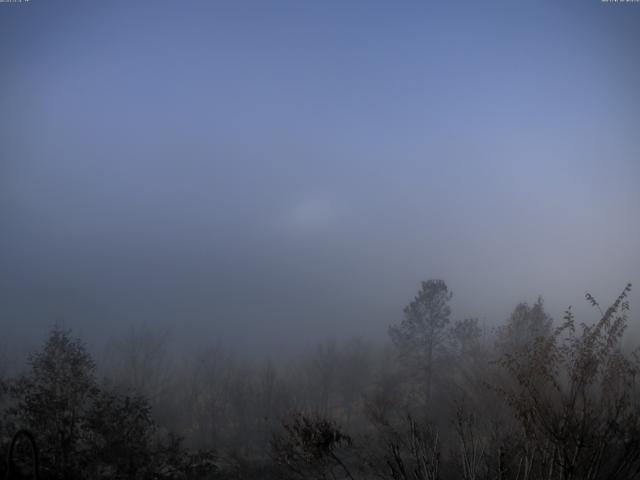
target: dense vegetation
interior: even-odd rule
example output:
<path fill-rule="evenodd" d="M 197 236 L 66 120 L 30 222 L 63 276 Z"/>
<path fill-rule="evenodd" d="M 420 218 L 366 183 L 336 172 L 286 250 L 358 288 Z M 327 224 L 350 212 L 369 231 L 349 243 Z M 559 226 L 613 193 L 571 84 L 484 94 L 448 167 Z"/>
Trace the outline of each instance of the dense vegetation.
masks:
<path fill-rule="evenodd" d="M 630 479 L 640 475 L 640 401 L 635 380 L 640 367 L 638 354 L 623 348 L 631 285 L 627 285 L 612 305 L 604 311 L 590 294 L 587 299 L 599 313 L 596 324 L 577 324 L 570 309 L 555 324 L 545 311 L 542 298 L 532 305 L 519 303 L 505 324 L 487 332 L 474 318 L 451 320 L 451 293 L 443 280 L 424 281 L 414 300 L 405 308 L 403 321 L 389 327 L 390 344 L 379 348 L 359 340 L 322 345 L 302 359 L 282 365 L 242 362 L 220 347 L 201 352 L 179 365 L 168 357 L 167 336 L 141 331 L 113 343 L 105 365 L 97 366 L 83 344 L 68 331 L 54 327 L 41 349 L 31 356 L 25 373 L 1 379 L 0 390 L 2 455 L 7 456 L 12 435 L 21 429 L 33 433 L 39 452 L 40 476 L 53 479 L 116 478 L 257 478 L 433 480 L 437 479 L 556 480 Z M 24 438 L 0 474 L 21 477 L 33 475 L 32 450 Z"/>

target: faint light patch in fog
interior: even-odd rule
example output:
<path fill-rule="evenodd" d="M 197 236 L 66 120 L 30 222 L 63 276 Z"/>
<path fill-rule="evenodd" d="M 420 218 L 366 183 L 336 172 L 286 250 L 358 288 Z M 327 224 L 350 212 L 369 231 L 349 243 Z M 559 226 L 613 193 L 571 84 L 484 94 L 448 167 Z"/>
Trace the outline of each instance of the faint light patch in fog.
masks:
<path fill-rule="evenodd" d="M 336 227 L 338 223 L 338 214 L 336 202 L 327 196 L 319 196 L 308 196 L 301 199 L 285 211 L 279 222 L 280 226 L 286 231 L 291 232 L 311 232 L 315 233 L 330 230 Z"/>

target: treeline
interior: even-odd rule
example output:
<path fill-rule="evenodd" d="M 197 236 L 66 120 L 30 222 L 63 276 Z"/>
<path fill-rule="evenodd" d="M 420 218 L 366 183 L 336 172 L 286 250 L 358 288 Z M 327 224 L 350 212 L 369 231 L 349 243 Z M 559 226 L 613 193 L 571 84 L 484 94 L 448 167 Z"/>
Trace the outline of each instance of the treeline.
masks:
<path fill-rule="evenodd" d="M 32 434 L 37 445 L 41 478 L 239 479 L 262 478 L 267 479 L 510 480 L 629 479 L 640 476 L 640 397 L 635 380 L 640 370 L 638 351 L 624 351 L 622 342 L 628 319 L 630 284 L 606 310 L 588 293 L 587 298 L 600 318 L 595 324 L 578 324 L 569 308 L 561 321 L 555 322 L 546 314 L 542 298 L 532 305 L 519 303 L 505 323 L 487 332 L 475 318 L 451 319 L 451 293 L 443 280 L 424 281 L 413 301 L 404 310 L 404 320 L 389 327 L 389 344 L 377 347 L 360 340 L 323 344 L 305 356 L 280 364 L 249 362 L 218 346 L 176 360 L 170 353 L 170 336 L 142 330 L 112 341 L 99 366 L 71 332 L 54 328 L 39 351 L 31 356 L 25 373 L 0 380 L 0 430 L 4 461 L 0 474 L 20 478 L 34 475 L 34 453 L 24 435 L 10 456 L 12 434 L 22 429 Z"/>

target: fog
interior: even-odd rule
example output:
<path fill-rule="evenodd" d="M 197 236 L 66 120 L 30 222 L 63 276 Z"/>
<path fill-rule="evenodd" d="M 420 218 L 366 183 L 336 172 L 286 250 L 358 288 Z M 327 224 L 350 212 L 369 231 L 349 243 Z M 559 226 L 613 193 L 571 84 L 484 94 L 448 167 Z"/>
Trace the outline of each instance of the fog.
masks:
<path fill-rule="evenodd" d="M 220 340 L 233 347 L 261 354 L 304 348 L 322 339 L 358 336 L 382 340 L 424 278 L 445 278 L 453 293 L 454 317 L 478 316 L 490 326 L 505 319 L 518 301 L 534 301 L 540 294 L 556 319 L 568 305 L 581 305 L 585 290 L 613 299 L 623 284 L 639 281 L 640 92 L 638 7 L 597 2 L 444 2 L 404 4 L 320 2 L 84 2 L 35 0 L 0 5 L 0 266 L 0 311 L 4 342 L 38 344 L 52 323 L 61 322 L 92 343 L 137 324 L 170 329 L 178 342 L 202 344 Z"/>
<path fill-rule="evenodd" d="M 11 479 L 74 480 L 627 480 L 640 475 L 640 328 L 633 290 L 640 282 L 640 1 L 629 0 L 401 2 L 357 1 L 144 1 L 0 0 L 0 478 Z"/>

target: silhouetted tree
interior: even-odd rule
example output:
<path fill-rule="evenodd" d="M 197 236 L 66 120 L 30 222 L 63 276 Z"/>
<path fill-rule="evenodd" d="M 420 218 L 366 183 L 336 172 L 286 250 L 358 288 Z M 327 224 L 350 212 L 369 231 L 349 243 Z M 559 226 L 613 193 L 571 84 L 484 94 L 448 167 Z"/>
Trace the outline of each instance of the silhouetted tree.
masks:
<path fill-rule="evenodd" d="M 522 350 L 538 339 L 548 337 L 552 332 L 552 318 L 546 314 L 542 297 L 538 297 L 536 302 L 532 307 L 525 303 L 519 303 L 512 313 L 506 325 L 497 329 L 496 342 L 496 347 L 499 352 L 511 354 Z"/>
<path fill-rule="evenodd" d="M 84 432 L 87 413 L 98 391 L 94 376 L 95 365 L 82 343 L 78 340 L 71 337 L 70 332 L 56 327 L 52 330 L 41 351 L 34 354 L 29 359 L 30 371 L 16 382 L 13 388 L 16 404 L 12 411 L 17 425 L 35 432 L 40 448 L 43 471 L 50 476 L 57 478 L 75 478 L 88 461 L 88 451 L 82 437 Z"/>
<path fill-rule="evenodd" d="M 143 395 L 156 409 L 160 407 L 163 395 L 168 389 L 171 382 L 171 375 L 172 367 L 168 350 L 170 335 L 169 330 L 156 330 L 145 325 L 137 327 L 131 325 L 128 334 L 113 338 L 109 342 L 106 358 L 108 364 L 107 369 L 112 377 L 117 381 L 119 387 L 125 389 L 133 395 Z"/>
<path fill-rule="evenodd" d="M 371 363 L 369 346 L 359 339 L 353 339 L 342 346 L 337 374 L 337 386 L 341 396 L 342 406 L 344 410 L 346 423 L 349 426 L 356 407 L 363 398 L 366 390 L 371 381 L 372 367 Z"/>
<path fill-rule="evenodd" d="M 30 369 L 10 386 L 11 406 L 5 410 L 4 420 L 13 430 L 24 428 L 34 433 L 39 448 L 41 470 L 44 478 L 63 479 L 100 478 L 136 478 L 143 479 L 176 478 L 204 465 L 211 470 L 198 456 L 190 456 L 183 452 L 179 437 L 161 433 L 152 418 L 148 400 L 142 396 L 126 396 L 113 389 L 99 387 L 95 379 L 95 365 L 83 344 L 72 337 L 70 332 L 56 327 L 50 333 L 42 349 L 29 358 Z"/>
<path fill-rule="evenodd" d="M 570 480 L 631 479 L 640 476 L 640 408 L 636 383 L 640 370 L 637 360 L 624 355 L 621 350 L 621 341 L 626 327 L 629 304 L 626 299 L 631 287 L 630 283 L 596 324 L 577 326 L 570 308 L 566 313 L 563 324 L 548 337 L 540 336 L 522 350 L 512 354 L 506 353 L 501 362 L 515 381 L 515 387 L 503 389 L 503 394 L 514 411 L 522 429 L 524 441 L 521 457 L 522 468 L 520 478 L 547 478 Z M 588 299 L 594 303 L 593 297 L 587 295 Z"/>
<path fill-rule="evenodd" d="M 411 303 L 404 310 L 405 317 L 400 324 L 389 327 L 389 335 L 400 353 L 401 358 L 421 370 L 424 376 L 425 395 L 428 403 L 431 399 L 433 372 L 433 364 L 437 349 L 443 345 L 446 339 L 447 328 L 451 311 L 449 304 L 452 294 L 443 280 L 429 280 L 422 282 L 421 289 Z"/>
<path fill-rule="evenodd" d="M 336 387 L 339 358 L 335 343 L 331 342 L 325 345 L 321 344 L 318 345 L 312 359 L 309 372 L 310 376 L 309 380 L 314 399 L 315 408 L 324 416 L 328 416 L 330 409 L 330 401 Z"/>
<path fill-rule="evenodd" d="M 454 345 L 461 355 L 469 354 L 478 349 L 482 334 L 482 330 L 480 326 L 477 318 L 467 318 L 465 319 L 456 321 L 450 330 L 451 339 Z"/>
<path fill-rule="evenodd" d="M 106 476 L 118 478 L 138 478 L 147 474 L 152 464 L 152 455 L 153 451 L 151 447 L 156 428 L 151 416 L 151 409 L 146 399 L 140 396 L 132 397 L 120 395 L 112 391 L 101 391 L 96 397 L 87 416 L 86 427 L 90 433 L 87 437 L 88 447 L 92 453 L 92 470 L 96 476 Z"/>
<path fill-rule="evenodd" d="M 283 422 L 283 431 L 275 435 L 272 442 L 272 457 L 276 463 L 282 467 L 284 474 L 291 478 L 324 480 L 333 479 L 354 479 L 346 460 L 346 451 L 352 444 L 352 439 L 347 435 L 334 423 L 322 417 L 318 416 L 296 413 Z"/>

